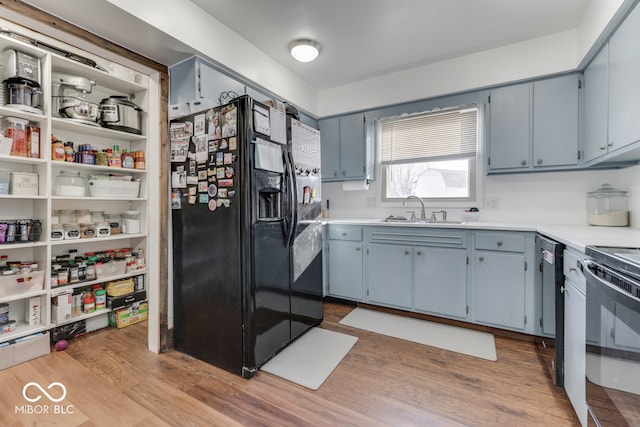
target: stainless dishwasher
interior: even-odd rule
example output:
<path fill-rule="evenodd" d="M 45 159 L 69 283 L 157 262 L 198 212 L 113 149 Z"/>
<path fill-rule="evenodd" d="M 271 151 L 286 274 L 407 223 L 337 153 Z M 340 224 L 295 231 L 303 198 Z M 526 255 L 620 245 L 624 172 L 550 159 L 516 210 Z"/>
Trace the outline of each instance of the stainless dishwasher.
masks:
<path fill-rule="evenodd" d="M 557 387 L 564 387 L 564 285 L 563 258 L 565 245 L 539 234 L 536 237 L 536 258 L 540 273 L 541 313 L 540 326 L 544 336 L 537 337 L 536 342 L 539 356 L 544 360 L 553 381 Z"/>

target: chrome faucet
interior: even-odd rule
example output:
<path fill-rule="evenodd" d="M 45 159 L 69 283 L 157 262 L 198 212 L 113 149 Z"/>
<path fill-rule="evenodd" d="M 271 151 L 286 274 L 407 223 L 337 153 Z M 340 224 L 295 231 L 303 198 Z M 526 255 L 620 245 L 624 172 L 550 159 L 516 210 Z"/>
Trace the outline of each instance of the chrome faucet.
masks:
<path fill-rule="evenodd" d="M 431 217 L 430 220 L 433 221 L 437 221 L 436 213 L 441 213 L 442 215 L 442 221 L 447 221 L 447 211 L 445 210 L 441 210 L 439 211 L 432 211 Z"/>
<path fill-rule="evenodd" d="M 411 199 L 415 199 L 419 201 L 421 205 L 421 220 L 425 220 L 426 219 L 425 208 L 424 203 L 420 197 L 413 195 L 409 195 L 411 196 L 406 197 L 404 201 L 403 202 L 403 206 L 406 206 L 407 201 Z"/>

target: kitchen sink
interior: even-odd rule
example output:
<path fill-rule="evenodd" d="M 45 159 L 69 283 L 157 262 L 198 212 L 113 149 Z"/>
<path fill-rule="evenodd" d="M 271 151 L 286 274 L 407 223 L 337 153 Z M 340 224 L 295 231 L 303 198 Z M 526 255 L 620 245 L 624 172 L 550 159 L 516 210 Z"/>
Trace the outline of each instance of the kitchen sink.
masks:
<path fill-rule="evenodd" d="M 383 220 L 383 222 L 394 223 L 419 224 L 461 224 L 465 223 L 461 221 L 443 220 L 419 219 L 409 219 L 405 217 L 399 216 L 395 216 L 391 215 Z"/>

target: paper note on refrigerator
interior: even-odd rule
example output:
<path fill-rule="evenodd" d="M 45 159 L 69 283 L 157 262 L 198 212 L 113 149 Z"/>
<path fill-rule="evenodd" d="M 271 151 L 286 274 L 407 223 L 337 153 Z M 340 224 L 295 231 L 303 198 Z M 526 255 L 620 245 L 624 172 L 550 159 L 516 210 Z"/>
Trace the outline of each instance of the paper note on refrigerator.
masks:
<path fill-rule="evenodd" d="M 255 166 L 256 168 L 270 171 L 278 173 L 283 173 L 284 171 L 282 153 L 282 146 L 258 138 L 254 141 L 255 151 Z"/>

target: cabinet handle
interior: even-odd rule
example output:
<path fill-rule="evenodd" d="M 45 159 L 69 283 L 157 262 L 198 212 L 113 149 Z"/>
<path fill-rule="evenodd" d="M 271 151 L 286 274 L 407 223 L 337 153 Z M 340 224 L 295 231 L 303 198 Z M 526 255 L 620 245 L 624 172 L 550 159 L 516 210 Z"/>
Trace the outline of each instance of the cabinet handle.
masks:
<path fill-rule="evenodd" d="M 537 164 L 539 165 L 543 163 L 543 160 L 541 159 L 537 159 Z"/>
<path fill-rule="evenodd" d="M 421 251 L 417 251 L 417 255 L 420 255 L 418 256 L 422 255 L 422 252 Z"/>
<path fill-rule="evenodd" d="M 497 243 L 496 243 L 498 247 L 500 247 L 504 244 L 503 243 L 502 241 L 497 241 Z"/>
<path fill-rule="evenodd" d="M 614 142 L 612 141 L 607 144 L 608 147 L 612 147 L 614 144 Z"/>
<path fill-rule="evenodd" d="M 575 273 L 577 272 L 577 269 L 575 268 L 570 268 L 569 271 Z"/>
<path fill-rule="evenodd" d="M 342 236 L 347 236 L 347 234 L 348 233 L 344 232 L 343 231 Z"/>
<path fill-rule="evenodd" d="M 346 172 L 344 171 L 342 171 L 342 175 L 345 176 L 346 174 Z"/>
<path fill-rule="evenodd" d="M 355 249 L 356 251 L 360 251 L 362 249 L 360 247 L 356 247 Z"/>
<path fill-rule="evenodd" d="M 405 249 L 405 253 L 404 251 L 405 255 L 409 255 L 410 253 L 410 251 L 406 250 Z"/>
<path fill-rule="evenodd" d="M 606 146 L 601 146 L 600 149 L 602 151 L 604 151 L 606 148 Z"/>
<path fill-rule="evenodd" d="M 484 261 L 484 257 L 482 256 L 480 256 L 479 259 L 479 261 Z"/>
<path fill-rule="evenodd" d="M 527 161 L 525 160 L 521 160 L 521 165 L 523 166 L 527 164 Z"/>
<path fill-rule="evenodd" d="M 337 171 L 334 171 L 333 174 L 334 177 L 337 177 L 338 175 Z"/>

